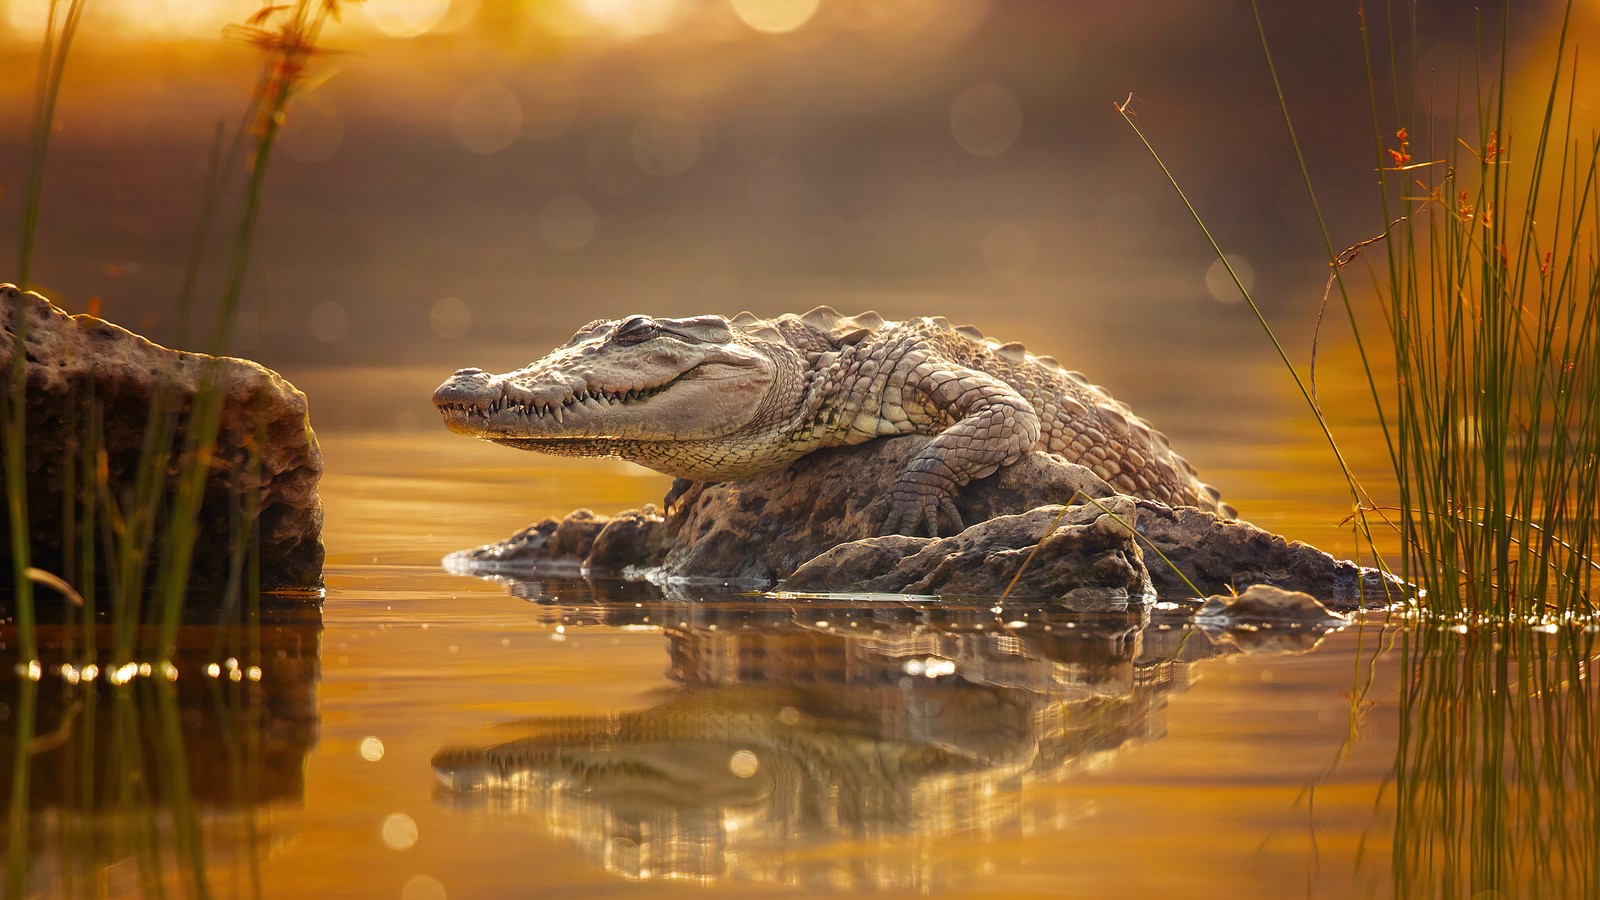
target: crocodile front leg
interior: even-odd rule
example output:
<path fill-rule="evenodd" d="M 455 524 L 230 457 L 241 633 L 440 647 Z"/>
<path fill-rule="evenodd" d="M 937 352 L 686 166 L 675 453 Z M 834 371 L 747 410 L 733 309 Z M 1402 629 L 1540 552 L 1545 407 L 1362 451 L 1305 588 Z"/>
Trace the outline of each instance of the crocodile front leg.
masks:
<path fill-rule="evenodd" d="M 942 360 L 923 359 L 914 363 L 902 394 L 907 402 L 921 405 L 941 420 L 955 420 L 916 456 L 894 485 L 880 534 L 938 535 L 941 514 L 959 531 L 964 527 L 953 500 L 955 493 L 971 480 L 988 476 L 1001 466 L 1013 463 L 1037 443 L 1042 428 L 1036 411 L 1016 390 L 992 376 Z"/>

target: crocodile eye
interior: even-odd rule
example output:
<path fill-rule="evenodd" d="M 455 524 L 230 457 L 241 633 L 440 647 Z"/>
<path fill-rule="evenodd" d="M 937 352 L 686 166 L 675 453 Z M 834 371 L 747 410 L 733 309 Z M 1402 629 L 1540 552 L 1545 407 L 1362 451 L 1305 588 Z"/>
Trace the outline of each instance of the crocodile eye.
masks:
<path fill-rule="evenodd" d="M 641 343 L 654 337 L 661 333 L 661 328 L 654 320 L 647 316 L 638 315 L 628 317 L 619 325 L 612 338 L 614 342 L 624 345 L 631 345 Z"/>

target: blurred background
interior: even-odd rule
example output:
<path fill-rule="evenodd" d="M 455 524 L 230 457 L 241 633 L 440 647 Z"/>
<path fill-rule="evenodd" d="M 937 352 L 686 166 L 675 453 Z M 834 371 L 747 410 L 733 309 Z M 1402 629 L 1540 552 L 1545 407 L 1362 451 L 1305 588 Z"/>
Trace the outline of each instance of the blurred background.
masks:
<path fill-rule="evenodd" d="M 1112 106 L 1126 101 L 1301 361 L 1307 360 L 1327 260 L 1279 110 L 1248 1 L 1130 0 L 1113 4 L 1026 0 L 370 0 L 344 3 L 307 90 L 294 102 L 271 170 L 261 238 L 234 350 L 280 370 L 310 394 L 317 428 L 437 429 L 427 395 L 455 367 L 507 370 L 535 358 L 592 318 L 624 315 L 802 311 L 819 304 L 888 316 L 945 315 L 1081 368 L 1169 432 L 1227 435 L 1231 407 L 1262 407 L 1309 434 L 1295 389 L 1162 173 Z M 47 173 L 36 284 L 74 312 L 90 307 L 161 342 L 176 339 L 173 302 L 196 221 L 209 148 L 218 122 L 235 123 L 254 85 L 258 51 L 221 33 L 259 8 L 254 0 L 90 0 L 65 81 Z M 1262 15 L 1336 247 L 1380 233 L 1374 133 L 1357 4 L 1262 0 Z M 16 246 L 37 43 L 49 0 L 0 0 L 0 247 Z M 1475 15 L 1465 3 L 1422 3 L 1415 32 L 1374 10 L 1366 26 L 1385 67 L 1392 29 L 1427 83 L 1453 87 L 1461 64 L 1472 65 Z M 1420 92 L 1397 117 L 1390 79 L 1380 74 L 1380 128 L 1455 117 L 1457 105 Z M 1513 48 L 1547 46 L 1559 8 L 1520 2 Z M 1328 329 L 1321 352 L 1337 360 L 1344 329 Z"/>

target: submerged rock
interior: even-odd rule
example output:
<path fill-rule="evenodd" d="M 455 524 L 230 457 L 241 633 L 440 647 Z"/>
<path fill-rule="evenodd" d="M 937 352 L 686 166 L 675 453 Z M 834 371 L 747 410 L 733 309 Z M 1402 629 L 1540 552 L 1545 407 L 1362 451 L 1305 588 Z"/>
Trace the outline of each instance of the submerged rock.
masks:
<path fill-rule="evenodd" d="M 1306 592 L 1290 591 L 1264 584 L 1255 584 L 1237 595 L 1223 594 L 1210 596 L 1193 617 L 1194 624 L 1216 645 L 1234 647 L 1247 654 L 1303 653 L 1315 648 L 1325 634 L 1338 630 L 1349 623 L 1350 618 L 1332 611 L 1316 598 Z"/>
<path fill-rule="evenodd" d="M 1287 590 L 1267 584 L 1255 584 L 1238 594 L 1221 594 L 1210 596 L 1194 616 L 1196 623 L 1223 626 L 1271 624 L 1277 626 L 1319 626 L 1342 625 L 1349 621 L 1348 617 L 1332 611 L 1315 597 L 1305 592 Z"/>
<path fill-rule="evenodd" d="M 664 521 L 650 509 L 607 520 L 582 509 L 561 521 L 550 519 L 506 541 L 451 557 L 454 568 L 503 571 L 531 565 L 548 570 L 585 566 L 596 571 L 655 567 L 671 579 L 723 581 L 802 592 L 885 592 L 982 596 L 1053 598 L 1090 593 L 1125 596 L 1210 594 L 1262 584 L 1310 592 L 1346 608 L 1383 602 L 1385 585 L 1395 592 L 1399 583 L 1249 524 L 1201 511 L 1120 495 L 1086 468 L 1039 451 L 963 488 L 956 501 L 967 530 L 942 539 L 874 535 L 884 498 L 908 462 L 931 438 L 909 436 L 816 452 L 779 471 L 721 485 L 679 481 L 668 496 Z M 587 545 L 558 539 L 565 532 L 590 535 Z M 1014 586 L 1010 585 L 1030 554 L 1035 556 Z"/>
<path fill-rule="evenodd" d="M 86 315 L 70 316 L 39 295 L 0 284 L 0 390 L 10 390 L 17 312 L 26 311 L 26 460 L 32 565 L 69 576 L 67 547 L 76 541 L 63 514 L 63 498 L 79 494 L 95 417 L 109 494 L 122 502 L 133 493 L 154 397 L 170 389 L 177 447 L 167 457 L 164 509 L 169 508 L 189 415 L 208 364 L 214 362 L 224 402 L 216 449 L 199 516 L 189 585 L 198 590 L 215 590 L 243 577 L 244 550 L 252 534 L 259 540 L 261 585 L 266 589 L 314 589 L 322 586 L 322 508 L 316 492 L 323 461 L 309 422 L 305 396 L 273 371 L 247 360 L 169 350 L 111 323 Z M 244 521 L 254 506 L 254 522 Z M 157 545 L 157 557 L 169 549 Z"/>
<path fill-rule="evenodd" d="M 631 567 L 638 568 L 658 566 L 665 551 L 665 522 L 652 503 L 641 510 L 629 510 L 612 517 L 598 515 L 587 509 L 578 509 L 561 519 L 547 518 L 518 532 L 506 540 L 451 554 L 445 564 L 453 570 L 492 572 L 516 572 L 535 568 L 551 572 L 589 570 L 597 572 L 621 572 Z"/>

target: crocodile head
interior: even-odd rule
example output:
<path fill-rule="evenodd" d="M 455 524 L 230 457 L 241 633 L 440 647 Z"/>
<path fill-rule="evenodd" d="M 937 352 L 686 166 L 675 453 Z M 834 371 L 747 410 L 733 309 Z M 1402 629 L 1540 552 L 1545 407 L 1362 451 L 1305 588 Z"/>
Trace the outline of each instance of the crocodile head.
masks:
<path fill-rule="evenodd" d="M 635 315 L 619 320 L 599 320 L 580 329 L 565 345 L 521 369 L 497 376 L 474 368 L 459 370 L 436 390 L 433 400 L 451 431 L 522 449 L 567 455 L 624 457 L 684 477 L 718 477 L 727 473 L 708 469 L 697 453 L 683 451 L 687 443 L 723 441 L 773 413 L 787 398 L 779 396 L 781 354 L 742 335 L 721 315 L 674 319 Z"/>

